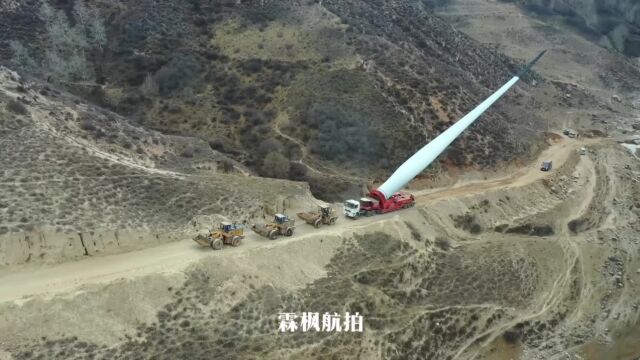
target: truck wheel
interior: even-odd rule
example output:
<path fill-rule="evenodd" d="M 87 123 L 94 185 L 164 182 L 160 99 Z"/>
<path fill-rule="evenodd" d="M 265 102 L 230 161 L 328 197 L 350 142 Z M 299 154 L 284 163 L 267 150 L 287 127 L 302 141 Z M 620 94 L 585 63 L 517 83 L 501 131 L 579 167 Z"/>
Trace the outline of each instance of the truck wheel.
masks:
<path fill-rule="evenodd" d="M 319 219 L 315 220 L 315 221 L 313 225 L 315 228 L 319 228 L 321 220 L 322 219 Z"/>
<path fill-rule="evenodd" d="M 221 239 L 217 238 L 215 239 L 211 239 L 210 242 L 210 247 L 215 250 L 220 250 L 223 246 L 223 242 Z"/>
<path fill-rule="evenodd" d="M 235 247 L 239 246 L 241 241 L 241 237 L 239 236 L 235 236 L 232 238 L 231 245 Z"/>
<path fill-rule="evenodd" d="M 337 219 L 335 218 L 331 218 L 330 221 L 330 225 L 335 225 Z"/>
<path fill-rule="evenodd" d="M 293 234 L 293 230 L 290 228 L 289 228 L 286 233 L 286 236 L 292 236 Z"/>
<path fill-rule="evenodd" d="M 268 233 L 268 238 L 271 240 L 275 240 L 277 238 L 277 234 L 276 230 L 273 230 Z"/>

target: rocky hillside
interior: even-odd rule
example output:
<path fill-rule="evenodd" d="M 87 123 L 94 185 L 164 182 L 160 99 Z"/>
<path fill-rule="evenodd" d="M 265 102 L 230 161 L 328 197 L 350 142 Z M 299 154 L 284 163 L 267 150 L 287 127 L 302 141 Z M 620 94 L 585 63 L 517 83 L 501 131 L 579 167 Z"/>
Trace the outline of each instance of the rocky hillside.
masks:
<path fill-rule="evenodd" d="M 636 57 L 640 56 L 640 3 L 634 0 L 512 0 L 515 2 L 539 14 L 544 15 L 560 16 L 573 25 L 580 29 L 587 35 L 592 37 L 604 46 L 615 49 L 628 55 Z"/>
<path fill-rule="evenodd" d="M 128 251 L 159 243 L 187 239 L 222 218 L 240 222 L 257 218 L 281 205 L 283 200 L 294 197 L 300 201 L 308 195 L 307 184 L 242 175 L 243 167 L 210 148 L 206 142 L 192 138 L 166 135 L 140 127 L 113 113 L 96 107 L 47 85 L 24 81 L 15 73 L 0 67 L 0 163 L 0 267 L 31 262 L 55 262 L 88 256 Z"/>
<path fill-rule="evenodd" d="M 369 180 L 385 176 L 419 147 L 440 133 L 510 77 L 519 63 L 479 44 L 436 17 L 419 1 L 247 1 L 197 0 L 185 2 L 169 1 L 98 1 L 93 5 L 70 1 L 31 1 L 4 4 L 0 16 L 10 18 L 0 38 L 0 61 L 19 70 L 52 81 L 82 97 L 161 132 L 196 137 L 262 176 L 308 181 L 315 195 L 334 201 L 358 191 Z M 534 152 L 540 128 L 518 124 L 538 124 L 534 104 L 519 100 L 529 88 L 523 83 L 450 149 L 432 173 L 451 166 L 485 168 Z M 60 57 L 74 60 L 61 64 Z"/>

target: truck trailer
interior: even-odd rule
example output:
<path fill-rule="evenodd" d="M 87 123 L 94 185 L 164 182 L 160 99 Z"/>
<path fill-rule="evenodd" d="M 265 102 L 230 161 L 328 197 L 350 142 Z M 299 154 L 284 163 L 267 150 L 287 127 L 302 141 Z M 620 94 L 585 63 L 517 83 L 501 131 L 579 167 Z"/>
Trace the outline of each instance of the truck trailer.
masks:
<path fill-rule="evenodd" d="M 393 174 L 381 185 L 375 190 L 371 191 L 368 197 L 363 198 L 358 201 L 352 199 L 344 202 L 344 212 L 347 217 L 354 218 L 364 215 L 380 214 L 415 206 L 415 200 L 412 195 L 397 192 L 422 172 L 455 140 L 514 85 L 538 62 L 547 51 L 543 51 L 510 80 L 466 115 L 420 149 L 395 170 Z"/>
<path fill-rule="evenodd" d="M 394 193 L 388 200 L 379 190 L 374 190 L 366 197 L 361 198 L 359 201 L 352 199 L 345 201 L 344 206 L 344 212 L 345 216 L 354 219 L 360 216 L 370 216 L 376 214 L 381 214 L 390 212 L 415 206 L 415 200 L 413 195 L 399 192 Z"/>

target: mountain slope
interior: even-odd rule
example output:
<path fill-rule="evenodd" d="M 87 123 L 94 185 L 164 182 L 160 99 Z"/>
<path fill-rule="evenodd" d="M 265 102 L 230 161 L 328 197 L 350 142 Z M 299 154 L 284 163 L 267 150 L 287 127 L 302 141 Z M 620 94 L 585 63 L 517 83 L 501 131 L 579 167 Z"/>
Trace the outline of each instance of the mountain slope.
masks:
<path fill-rule="evenodd" d="M 126 119 L 83 102 L 45 85 L 23 81 L 18 75 L 0 67 L 0 142 L 5 150 L 0 155 L 0 182 L 4 188 L 0 195 L 0 266 L 36 261 L 56 262 L 84 256 L 133 250 L 154 244 L 188 238 L 196 231 L 212 227 L 212 222 L 222 217 L 239 222 L 263 215 L 265 210 L 282 204 L 282 200 L 292 197 L 305 198 L 308 193 L 307 184 L 248 177 L 235 170 L 233 162 L 209 148 L 208 144 L 193 138 L 163 135 L 132 124 Z"/>
<path fill-rule="evenodd" d="M 168 133 L 199 137 L 260 175 L 309 181 L 315 195 L 335 201 L 357 192 L 365 180 L 383 177 L 427 141 L 435 137 L 503 83 L 518 69 L 517 62 L 482 46 L 433 15 L 421 2 L 370 1 L 206 1 L 184 2 L 148 1 L 97 2 L 95 14 L 108 31 L 104 45 L 91 47 L 92 28 L 86 28 L 88 62 L 95 78 L 81 81 L 61 80 L 47 67 L 47 55 L 53 51 L 45 41 L 35 41 L 22 53 L 31 54 L 35 64 L 41 64 L 40 75 L 61 83 L 75 93 L 135 119 L 146 126 Z M 444 155 L 432 171 L 433 175 L 452 166 L 486 168 L 536 152 L 543 122 L 535 116 L 536 105 L 519 100 L 533 89 L 523 84 L 495 107 Z M 78 32 L 76 2 L 56 7 L 64 14 L 54 18 L 68 26 L 70 34 Z M 5 14 L 43 13 L 35 1 L 5 10 Z M 20 39 L 19 33 L 5 34 L 2 61 L 9 63 L 16 58 L 5 44 Z M 52 25 L 40 14 L 36 27 L 45 40 Z M 289 162 L 275 171 L 267 156 L 272 153 L 280 153 L 279 162 Z M 539 86 L 552 98 L 558 90 L 539 81 Z M 92 80 L 104 86 L 89 86 Z M 310 169 L 322 169 L 322 176 Z M 286 137 L 273 130 L 278 127 Z"/>
<path fill-rule="evenodd" d="M 640 3 L 633 0 L 556 0 L 552 1 L 530 0 L 515 0 L 514 2 L 538 14 L 545 16 L 557 16 L 564 19 L 587 35 L 606 47 L 614 49 L 630 56 L 636 57 L 640 56 Z"/>

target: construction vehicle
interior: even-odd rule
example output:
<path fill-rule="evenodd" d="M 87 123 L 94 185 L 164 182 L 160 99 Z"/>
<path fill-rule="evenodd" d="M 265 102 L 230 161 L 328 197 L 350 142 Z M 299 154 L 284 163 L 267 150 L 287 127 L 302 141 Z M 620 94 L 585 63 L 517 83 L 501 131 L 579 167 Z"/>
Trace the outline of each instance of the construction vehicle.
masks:
<path fill-rule="evenodd" d="M 408 208 L 415 206 L 415 200 L 413 195 L 404 193 L 396 192 L 388 199 L 378 190 L 373 190 L 368 197 L 364 197 L 357 201 L 352 199 L 344 202 L 344 212 L 345 216 L 354 219 L 360 216 L 370 216 L 376 214 L 381 214 Z"/>
<path fill-rule="evenodd" d="M 276 214 L 273 223 L 261 224 L 256 224 L 252 225 L 252 230 L 260 235 L 268 238 L 272 240 L 276 239 L 280 235 L 288 236 L 292 236 L 295 229 L 295 219 L 290 219 L 287 215 L 281 214 Z"/>
<path fill-rule="evenodd" d="M 335 211 L 332 207 L 326 206 L 320 206 L 318 211 L 306 212 L 297 213 L 297 216 L 303 220 L 307 223 L 312 225 L 317 228 L 322 224 L 330 225 L 334 225 L 338 217 Z"/>
<path fill-rule="evenodd" d="M 540 170 L 543 171 L 550 171 L 552 168 L 552 161 L 548 160 L 547 161 L 543 161 L 542 165 Z"/>
<path fill-rule="evenodd" d="M 227 222 L 223 222 L 219 224 L 217 231 L 209 231 L 209 234 L 205 235 L 199 234 L 193 240 L 201 246 L 208 246 L 215 250 L 220 250 L 223 246 L 223 244 L 234 246 L 238 246 L 244 237 L 244 226 L 234 224 Z"/>
<path fill-rule="evenodd" d="M 570 138 L 575 138 L 579 135 L 578 134 L 575 130 L 566 128 L 568 129 L 566 129 L 563 130 L 563 134 Z"/>

